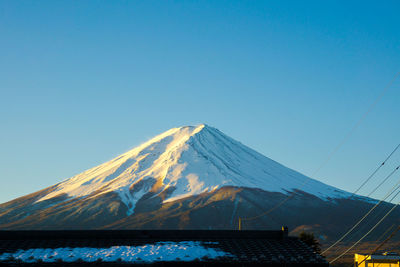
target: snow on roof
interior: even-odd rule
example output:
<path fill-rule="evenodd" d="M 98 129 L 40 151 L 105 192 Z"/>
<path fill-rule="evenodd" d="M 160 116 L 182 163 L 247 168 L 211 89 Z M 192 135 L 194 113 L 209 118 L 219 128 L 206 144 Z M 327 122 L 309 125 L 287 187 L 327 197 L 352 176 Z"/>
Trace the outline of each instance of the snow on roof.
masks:
<path fill-rule="evenodd" d="M 229 253 L 225 252 L 217 248 L 205 247 L 200 241 L 183 241 L 179 242 L 160 242 L 153 244 L 147 244 L 140 246 L 114 246 L 107 248 L 76 247 L 74 248 L 67 247 L 55 248 L 35 248 L 25 250 L 21 249 L 13 253 L 4 253 L 0 255 L 0 262 L 18 260 L 30 263 L 41 261 L 46 262 L 74 262 L 78 261 L 91 262 L 99 261 L 108 262 L 114 262 L 118 261 L 127 262 L 147 262 L 170 261 L 187 261 L 200 260 L 205 258 L 210 259 L 214 259 L 220 257 L 234 257 Z"/>

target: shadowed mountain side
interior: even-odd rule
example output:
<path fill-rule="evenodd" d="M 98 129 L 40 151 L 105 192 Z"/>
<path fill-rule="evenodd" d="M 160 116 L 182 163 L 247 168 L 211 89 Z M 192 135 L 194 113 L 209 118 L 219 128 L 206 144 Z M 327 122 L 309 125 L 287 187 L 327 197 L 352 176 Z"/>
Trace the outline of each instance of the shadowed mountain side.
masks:
<path fill-rule="evenodd" d="M 14 221 L 21 220 L 26 217 L 32 212 L 44 209 L 53 203 L 63 202 L 66 198 L 62 196 L 59 196 L 50 200 L 44 201 L 34 204 L 36 201 L 50 192 L 57 186 L 55 185 L 44 189 L 24 196 L 5 203 L 0 204 L 0 225 L 6 224 L 6 223 Z M 27 211 L 27 204 L 30 206 Z"/>
<path fill-rule="evenodd" d="M 238 217 L 246 218 L 259 215 L 263 212 L 272 208 L 286 198 L 285 194 L 265 191 L 259 189 L 231 187 L 224 187 L 218 190 L 164 204 L 155 210 L 136 214 L 122 219 L 112 224 L 105 226 L 105 228 L 121 229 L 238 229 Z M 257 229 L 274 229 L 279 228 L 284 224 L 293 229 L 292 234 L 297 234 L 303 230 L 315 232 L 316 236 L 323 241 L 329 242 L 339 237 L 365 214 L 374 204 L 358 200 L 335 199 L 330 201 L 325 201 L 304 192 L 298 191 L 296 195 L 289 201 L 269 214 L 254 220 L 242 220 L 242 226 L 244 230 Z M 379 220 L 385 212 L 391 208 L 394 204 L 384 203 L 365 220 L 361 229 L 363 233 Z M 400 222 L 400 210 L 396 210 L 370 235 L 369 240 L 376 239 L 387 227 Z M 137 205 L 138 210 L 143 206 L 148 206 L 147 201 L 155 201 L 150 199 L 139 201 Z"/>
<path fill-rule="evenodd" d="M 21 207 L 17 206 L 13 208 L 10 202 L 0 205 L 0 210 L 8 210 L 1 213 L 0 222 L 0 229 L 44 229 L 48 230 L 53 229 L 96 229 L 126 216 L 127 208 L 119 199 L 117 194 L 113 193 L 107 193 L 97 197 L 87 197 L 79 199 L 69 199 L 65 196 L 61 196 L 48 201 L 43 208 L 43 202 L 35 202 L 30 199 L 32 204 Z"/>

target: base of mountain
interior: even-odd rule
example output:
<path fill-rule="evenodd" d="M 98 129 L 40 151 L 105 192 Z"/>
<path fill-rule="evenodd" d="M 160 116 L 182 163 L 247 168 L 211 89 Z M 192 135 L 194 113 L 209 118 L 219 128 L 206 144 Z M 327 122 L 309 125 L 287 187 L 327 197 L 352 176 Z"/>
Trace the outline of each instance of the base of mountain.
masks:
<path fill-rule="evenodd" d="M 302 231 L 314 233 L 315 237 L 322 243 L 330 243 L 336 240 L 373 207 L 375 203 L 364 199 L 322 199 L 301 191 L 295 191 L 289 200 L 277 208 L 278 204 L 288 199 L 287 194 L 265 191 L 260 189 L 226 186 L 213 191 L 169 202 L 163 202 L 163 196 L 150 193 L 146 194 L 137 201 L 133 214 L 127 215 L 128 209 L 116 194 L 111 193 L 76 199 L 66 199 L 62 196 L 52 200 L 36 202 L 47 190 L 41 191 L 0 205 L 0 229 L 7 230 L 28 230 L 113 229 L 117 230 L 128 229 L 174 229 L 233 230 L 238 229 L 238 222 L 240 216 L 242 230 L 254 230 L 279 229 L 283 226 L 288 226 L 293 236 L 298 236 Z M 394 204 L 382 203 L 356 230 L 353 238 L 357 239 L 359 235 L 368 231 Z M 394 224 L 400 224 L 400 209 L 393 211 L 364 241 L 371 241 L 378 240 L 379 236 Z"/>

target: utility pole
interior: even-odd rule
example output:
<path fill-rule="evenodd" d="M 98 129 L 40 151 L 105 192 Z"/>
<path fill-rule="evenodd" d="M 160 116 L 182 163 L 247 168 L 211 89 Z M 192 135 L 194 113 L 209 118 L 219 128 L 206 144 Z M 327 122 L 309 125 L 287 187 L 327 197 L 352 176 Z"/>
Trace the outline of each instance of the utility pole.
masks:
<path fill-rule="evenodd" d="M 243 230 L 241 229 L 242 227 L 241 226 L 242 222 L 241 217 L 239 217 L 238 224 L 238 229 L 239 231 Z"/>

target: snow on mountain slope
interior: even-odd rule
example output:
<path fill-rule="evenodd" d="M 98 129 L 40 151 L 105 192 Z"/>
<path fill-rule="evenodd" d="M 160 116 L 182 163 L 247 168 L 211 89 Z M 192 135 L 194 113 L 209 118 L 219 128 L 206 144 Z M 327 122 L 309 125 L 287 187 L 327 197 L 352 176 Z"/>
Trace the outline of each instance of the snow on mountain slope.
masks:
<path fill-rule="evenodd" d="M 132 214 L 136 203 L 147 192 L 158 194 L 167 189 L 173 191 L 163 200 L 166 202 L 214 190 L 224 186 L 230 186 L 259 188 L 267 191 L 287 193 L 295 189 L 299 189 L 325 200 L 332 198 L 347 198 L 350 194 L 307 177 L 272 160 L 236 141 L 216 129 L 205 125 L 174 128 L 163 133 L 135 148 L 110 161 L 88 170 L 56 185 L 53 191 L 37 201 L 41 201 L 65 194 L 72 198 L 88 196 L 93 197 L 109 192 L 116 192 L 129 208 L 128 214 Z"/>

